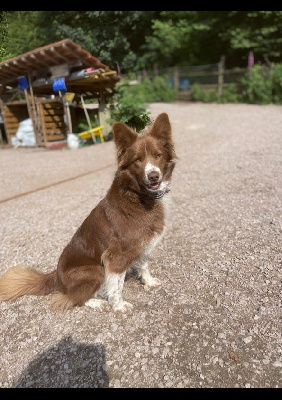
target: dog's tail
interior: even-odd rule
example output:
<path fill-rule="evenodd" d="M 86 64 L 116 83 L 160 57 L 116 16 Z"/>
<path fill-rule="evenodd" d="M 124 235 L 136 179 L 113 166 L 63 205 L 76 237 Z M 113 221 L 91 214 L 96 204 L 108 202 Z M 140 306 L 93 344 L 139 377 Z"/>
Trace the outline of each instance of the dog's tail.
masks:
<path fill-rule="evenodd" d="M 34 269 L 30 268 L 26 268 L 19 266 L 14 266 L 7 271 L 0 279 L 0 299 L 3 301 L 15 300 L 19 297 L 26 295 L 46 295 L 51 293 L 56 290 L 56 270 L 46 274 L 38 272 Z"/>

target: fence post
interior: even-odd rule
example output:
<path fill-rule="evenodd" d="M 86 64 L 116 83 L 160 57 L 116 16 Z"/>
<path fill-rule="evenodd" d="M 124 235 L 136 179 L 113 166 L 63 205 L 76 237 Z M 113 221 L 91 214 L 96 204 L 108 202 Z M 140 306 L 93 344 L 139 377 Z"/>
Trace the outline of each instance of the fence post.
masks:
<path fill-rule="evenodd" d="M 179 74 L 178 67 L 174 67 L 173 70 L 174 83 L 174 87 L 176 90 L 178 94 L 179 91 Z"/>
<path fill-rule="evenodd" d="M 225 60 L 225 56 L 221 56 L 220 62 L 219 63 L 218 80 L 218 99 L 220 99 L 222 95 L 223 89 L 224 78 Z"/>

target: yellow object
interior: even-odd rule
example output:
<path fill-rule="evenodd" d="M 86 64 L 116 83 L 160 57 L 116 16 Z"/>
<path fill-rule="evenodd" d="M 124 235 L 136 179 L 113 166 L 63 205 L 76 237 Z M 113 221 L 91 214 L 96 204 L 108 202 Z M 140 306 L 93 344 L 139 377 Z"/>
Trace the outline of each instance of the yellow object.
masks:
<path fill-rule="evenodd" d="M 64 95 L 64 99 L 65 101 L 70 103 L 71 102 L 72 102 L 75 95 L 75 93 L 70 92 L 66 92 Z"/>
<path fill-rule="evenodd" d="M 100 137 L 101 144 L 104 140 L 102 133 L 102 129 L 105 127 L 103 126 L 102 125 L 95 128 L 79 133 L 78 136 L 82 139 L 87 139 L 92 137 L 92 135 L 93 133 L 95 137 Z"/>

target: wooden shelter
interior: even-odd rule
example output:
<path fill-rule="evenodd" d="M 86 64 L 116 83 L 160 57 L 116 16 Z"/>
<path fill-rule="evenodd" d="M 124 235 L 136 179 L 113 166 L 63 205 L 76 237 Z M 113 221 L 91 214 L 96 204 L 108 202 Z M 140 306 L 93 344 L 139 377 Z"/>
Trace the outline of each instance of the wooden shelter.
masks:
<path fill-rule="evenodd" d="M 31 117 L 37 146 L 46 146 L 49 142 L 58 141 L 66 139 L 68 133 L 72 132 L 72 125 L 76 121 L 79 111 L 85 111 L 85 100 L 95 101 L 98 105 L 100 118 L 106 115 L 108 99 L 114 94 L 114 87 L 120 78 L 117 73 L 80 46 L 69 39 L 65 39 L 33 50 L 0 63 L 0 110 L 2 114 L 8 143 L 11 143 L 11 139 L 17 132 L 20 122 Z M 66 90 L 55 90 L 54 82 L 61 79 Z M 68 101 L 64 94 L 73 93 L 72 100 Z M 20 85 L 21 80 L 26 81 L 26 87 Z M 100 125 L 107 125 L 103 119 Z"/>

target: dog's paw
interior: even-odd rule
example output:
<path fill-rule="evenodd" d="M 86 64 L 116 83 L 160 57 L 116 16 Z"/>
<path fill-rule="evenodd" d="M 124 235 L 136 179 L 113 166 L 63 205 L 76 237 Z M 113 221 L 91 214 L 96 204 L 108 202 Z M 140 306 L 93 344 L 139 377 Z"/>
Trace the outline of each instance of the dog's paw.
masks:
<path fill-rule="evenodd" d="M 150 277 L 148 280 L 147 278 L 145 282 L 144 280 L 144 289 L 147 290 L 148 290 L 153 287 L 160 286 L 162 284 L 161 280 L 160 280 L 157 278 Z"/>
<path fill-rule="evenodd" d="M 121 302 L 116 305 L 112 306 L 114 312 L 126 312 L 132 309 L 133 307 L 134 306 L 130 303 L 125 301 L 123 301 Z"/>
<path fill-rule="evenodd" d="M 100 299 L 94 299 L 92 298 L 85 302 L 85 305 L 93 309 L 101 311 L 105 311 L 110 308 L 109 307 L 107 301 Z"/>

